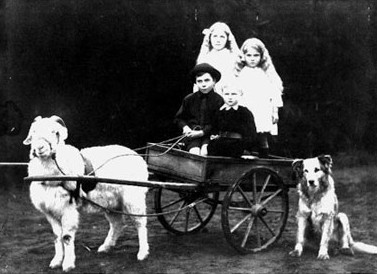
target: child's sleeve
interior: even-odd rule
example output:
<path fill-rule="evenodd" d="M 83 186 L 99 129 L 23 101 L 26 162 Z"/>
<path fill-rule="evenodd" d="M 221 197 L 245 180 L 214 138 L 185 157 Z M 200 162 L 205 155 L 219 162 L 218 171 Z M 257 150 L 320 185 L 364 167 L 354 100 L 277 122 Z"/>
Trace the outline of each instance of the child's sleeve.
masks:
<path fill-rule="evenodd" d="M 273 107 L 279 108 L 283 107 L 283 104 L 282 95 L 280 91 L 276 90 L 273 95 L 272 102 Z"/>
<path fill-rule="evenodd" d="M 219 122 L 220 110 L 216 110 L 218 111 L 215 111 L 212 123 L 211 135 L 217 135 L 219 132 Z"/>
<path fill-rule="evenodd" d="M 178 127 L 182 128 L 187 125 L 186 118 L 185 120 L 186 112 L 186 108 L 187 108 L 186 104 L 186 100 L 184 99 L 180 107 L 175 116 L 174 123 L 178 125 Z"/>
<path fill-rule="evenodd" d="M 271 68 L 266 72 L 269 78 L 271 86 L 272 92 L 272 101 L 273 107 L 277 107 L 278 108 L 283 107 L 283 102 L 282 98 L 283 90 L 283 84 L 281 79 L 274 68 Z"/>
<path fill-rule="evenodd" d="M 244 127 L 243 125 L 244 130 L 243 134 L 246 147 L 250 150 L 257 140 L 257 135 L 255 123 L 253 114 L 246 108 L 244 108 Z"/>
<path fill-rule="evenodd" d="M 205 135 L 209 135 L 212 134 L 213 130 L 213 126 L 218 122 L 214 120 L 218 119 L 217 118 L 218 113 L 221 107 L 224 103 L 223 97 L 215 93 L 215 97 L 212 104 L 213 104 L 211 107 L 212 110 L 211 111 L 210 124 L 205 126 L 204 126 L 203 130 Z"/>

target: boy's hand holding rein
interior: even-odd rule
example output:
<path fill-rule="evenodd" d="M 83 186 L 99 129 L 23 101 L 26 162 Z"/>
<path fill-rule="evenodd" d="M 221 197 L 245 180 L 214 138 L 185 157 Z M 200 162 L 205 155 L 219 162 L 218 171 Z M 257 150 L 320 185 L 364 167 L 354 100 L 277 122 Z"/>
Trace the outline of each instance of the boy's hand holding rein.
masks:
<path fill-rule="evenodd" d="M 183 134 L 187 136 L 192 130 L 189 126 L 187 126 L 187 125 L 183 127 Z"/>
<path fill-rule="evenodd" d="M 210 140 L 214 140 L 219 138 L 221 136 L 217 135 L 211 135 L 210 138 Z"/>
<path fill-rule="evenodd" d="M 204 131 L 202 130 L 193 130 L 188 126 L 187 125 L 183 127 L 183 134 L 187 136 L 185 137 L 195 138 L 199 138 L 204 136 Z"/>

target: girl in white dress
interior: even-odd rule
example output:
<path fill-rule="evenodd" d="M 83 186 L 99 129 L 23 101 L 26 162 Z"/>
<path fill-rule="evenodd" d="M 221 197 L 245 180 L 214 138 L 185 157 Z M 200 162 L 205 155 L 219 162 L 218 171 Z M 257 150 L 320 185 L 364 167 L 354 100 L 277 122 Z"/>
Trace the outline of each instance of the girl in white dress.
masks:
<path fill-rule="evenodd" d="M 228 25 L 222 22 L 216 22 L 208 29 L 203 30 L 204 37 L 199 54 L 197 58 L 197 64 L 204 63 L 208 63 L 221 72 L 221 80 L 216 83 L 215 90 L 217 93 L 222 94 L 222 87 L 228 83 L 233 82 L 236 74 L 235 67 L 239 58 L 239 49 L 234 36 L 231 31 Z M 198 89 L 194 87 L 194 92 L 198 90 Z"/>
<path fill-rule="evenodd" d="M 282 96 L 283 86 L 282 81 L 275 69 L 268 51 L 262 41 L 256 38 L 250 38 L 245 41 L 240 49 L 241 53 L 241 58 L 237 65 L 238 77 L 237 81 L 243 92 L 243 104 L 253 113 L 255 121 L 256 129 L 258 133 L 260 142 L 259 153 L 261 157 L 266 157 L 269 151 L 268 138 L 269 135 L 277 135 L 277 125 L 279 118 L 278 113 L 278 109 L 283 106 Z"/>

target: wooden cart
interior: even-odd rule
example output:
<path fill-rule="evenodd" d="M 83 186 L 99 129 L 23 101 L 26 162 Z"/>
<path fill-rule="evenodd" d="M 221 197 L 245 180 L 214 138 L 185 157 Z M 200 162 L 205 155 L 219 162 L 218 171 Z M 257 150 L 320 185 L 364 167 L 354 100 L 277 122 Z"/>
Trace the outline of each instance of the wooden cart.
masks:
<path fill-rule="evenodd" d="M 24 178 L 25 181 L 57 181 L 76 180 L 82 183 L 91 182 L 143 186 L 155 189 L 155 213 L 146 216 L 156 216 L 161 223 L 167 230 L 176 234 L 187 234 L 194 233 L 203 229 L 215 213 L 218 204 L 222 204 L 221 215 L 222 228 L 226 239 L 231 246 L 241 253 L 252 253 L 262 251 L 270 246 L 279 239 L 286 225 L 288 214 L 288 189 L 296 186 L 292 176 L 292 159 L 271 156 L 267 159 L 252 157 L 247 158 L 207 157 L 194 155 L 182 150 L 174 148 L 167 144 L 159 144 L 149 143 L 145 155 L 151 177 L 146 181 L 130 181 L 85 175 L 79 176 L 56 175 L 52 176 L 32 176 Z"/>
<path fill-rule="evenodd" d="M 222 204 L 221 215 L 222 228 L 226 239 L 231 246 L 241 253 L 251 253 L 258 252 L 267 248 L 279 239 L 287 222 L 288 212 L 288 189 L 296 186 L 292 176 L 292 159 L 273 157 L 266 159 L 254 157 L 245 158 L 207 157 L 194 155 L 180 149 L 169 149 L 168 145 L 154 144 L 149 144 L 146 155 L 149 171 L 157 181 L 166 182 L 180 182 L 181 186 L 177 188 L 161 187 L 157 188 L 155 194 L 155 209 L 159 220 L 166 229 L 176 234 L 185 234 L 194 233 L 204 228 L 214 214 L 218 204 Z M 181 183 L 187 183 L 187 188 Z"/>

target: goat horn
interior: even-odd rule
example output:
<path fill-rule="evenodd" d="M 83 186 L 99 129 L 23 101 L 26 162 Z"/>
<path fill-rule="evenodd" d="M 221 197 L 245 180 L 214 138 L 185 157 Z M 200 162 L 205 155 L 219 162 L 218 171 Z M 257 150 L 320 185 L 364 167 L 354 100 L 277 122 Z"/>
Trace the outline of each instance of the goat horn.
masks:
<path fill-rule="evenodd" d="M 52 119 L 61 125 L 66 128 L 66 125 L 62 118 L 61 118 L 58 116 L 54 115 L 49 118 Z"/>

